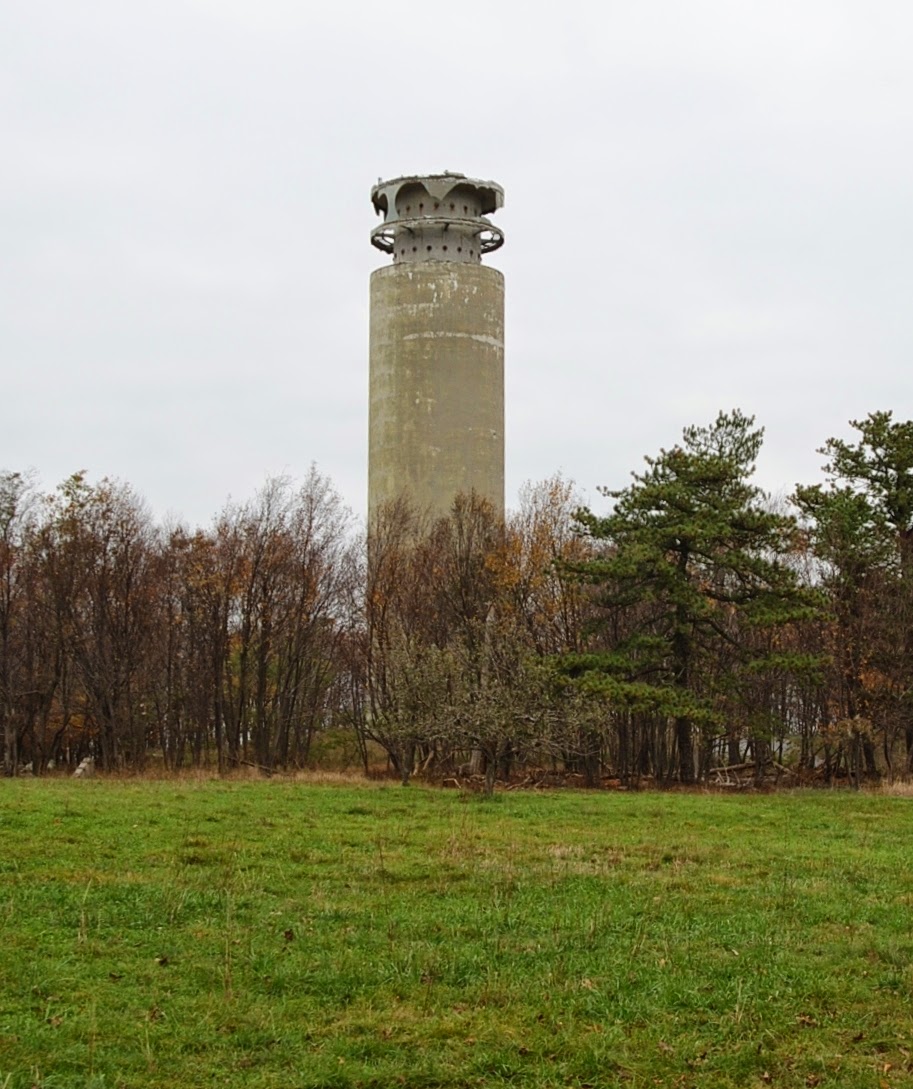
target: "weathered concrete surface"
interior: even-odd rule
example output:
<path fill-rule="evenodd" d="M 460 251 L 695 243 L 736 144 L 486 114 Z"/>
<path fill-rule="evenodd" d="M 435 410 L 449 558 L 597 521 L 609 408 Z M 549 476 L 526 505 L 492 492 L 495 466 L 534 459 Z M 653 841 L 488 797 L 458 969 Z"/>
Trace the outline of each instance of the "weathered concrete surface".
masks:
<path fill-rule="evenodd" d="M 504 279 L 500 271 L 475 263 L 431 259 L 418 263 L 398 263 L 376 270 L 371 276 L 369 490 L 369 520 L 383 504 L 406 494 L 421 512 L 436 517 L 447 515 L 456 493 L 474 491 L 488 499 L 500 515 L 504 509 Z"/>
<path fill-rule="evenodd" d="M 441 260 L 459 263 L 480 263 L 483 254 L 491 253 L 503 244 L 503 232 L 485 217 L 503 206 L 504 191 L 494 182 L 471 179 L 461 173 L 402 177 L 378 183 L 372 190 L 372 203 L 377 214 L 383 216 L 384 222 L 372 232 L 371 239 L 374 246 L 393 257 L 395 263 Z"/>

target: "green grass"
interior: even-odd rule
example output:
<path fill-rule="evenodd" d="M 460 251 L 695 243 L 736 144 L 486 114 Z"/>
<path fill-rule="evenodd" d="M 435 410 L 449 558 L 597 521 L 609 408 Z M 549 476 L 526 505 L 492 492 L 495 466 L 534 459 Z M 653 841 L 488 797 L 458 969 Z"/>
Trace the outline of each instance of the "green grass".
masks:
<path fill-rule="evenodd" d="M 0 1089 L 149 1087 L 548 1086 L 913 1086 L 913 798 L 821 792 L 742 797 L 688 794 L 513 793 L 490 800 L 419 788 L 314 786 L 292 783 L 189 783 L 94 781 L 0 783 Z"/>

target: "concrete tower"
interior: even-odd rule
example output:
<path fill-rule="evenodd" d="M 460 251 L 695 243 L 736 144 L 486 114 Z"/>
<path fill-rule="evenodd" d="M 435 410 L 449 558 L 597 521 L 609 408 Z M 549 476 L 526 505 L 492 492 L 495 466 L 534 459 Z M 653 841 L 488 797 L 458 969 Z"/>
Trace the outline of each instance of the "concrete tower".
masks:
<path fill-rule="evenodd" d="M 370 349 L 369 520 L 386 503 L 406 495 L 420 512 L 436 517 L 446 516 L 457 493 L 474 491 L 489 500 L 500 515 L 504 506 L 504 278 L 499 271 L 481 264 L 481 257 L 503 245 L 503 234 L 484 217 L 503 205 L 503 190 L 495 183 L 450 174 L 403 177 L 379 183 L 372 189 L 372 205 L 385 221 L 371 232 L 372 245 L 393 257 L 392 264 L 375 270 L 371 276 Z"/>

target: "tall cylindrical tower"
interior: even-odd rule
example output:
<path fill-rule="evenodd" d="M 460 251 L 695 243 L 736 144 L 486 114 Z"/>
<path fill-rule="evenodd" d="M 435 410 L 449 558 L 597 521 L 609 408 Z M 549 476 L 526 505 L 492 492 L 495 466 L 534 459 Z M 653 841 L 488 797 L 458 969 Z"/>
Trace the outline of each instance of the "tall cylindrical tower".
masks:
<path fill-rule="evenodd" d="M 371 277 L 369 469 L 369 520 L 386 503 L 406 496 L 420 512 L 436 517 L 447 515 L 456 494 L 474 491 L 489 500 L 499 515 L 504 508 L 504 280 L 501 272 L 481 264 L 481 257 L 503 245 L 503 234 L 484 217 L 503 206 L 503 189 L 494 183 L 450 174 L 403 177 L 379 183 L 372 189 L 372 205 L 385 221 L 371 233 L 372 244 L 393 257 L 392 263 L 374 271 Z"/>

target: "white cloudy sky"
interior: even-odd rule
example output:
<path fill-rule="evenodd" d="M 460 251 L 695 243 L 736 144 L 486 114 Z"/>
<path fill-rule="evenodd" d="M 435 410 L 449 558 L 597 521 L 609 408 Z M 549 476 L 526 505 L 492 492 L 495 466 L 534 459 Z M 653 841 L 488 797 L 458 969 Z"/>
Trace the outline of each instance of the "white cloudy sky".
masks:
<path fill-rule="evenodd" d="M 507 203 L 497 217 L 508 241 L 492 261 L 507 275 L 507 459 L 509 504 L 523 481 L 563 471 L 599 506 L 596 485 L 622 486 L 643 455 L 674 443 L 683 427 L 739 405 L 767 427 L 760 482 L 775 491 L 818 476 L 821 442 L 875 408 L 913 417 L 913 216 L 913 6 L 905 0 L 627 0 L 466 4 L 269 0 L 3 0 L 0 11 L 0 469 L 36 469 L 47 488 L 77 469 L 128 480 L 161 516 L 168 511 L 205 524 L 227 497 L 248 498 L 270 473 L 303 474 L 313 460 L 360 514 L 366 490 L 368 276 L 384 258 L 370 247 L 370 188 L 379 176 L 456 170 L 503 184 Z"/>

